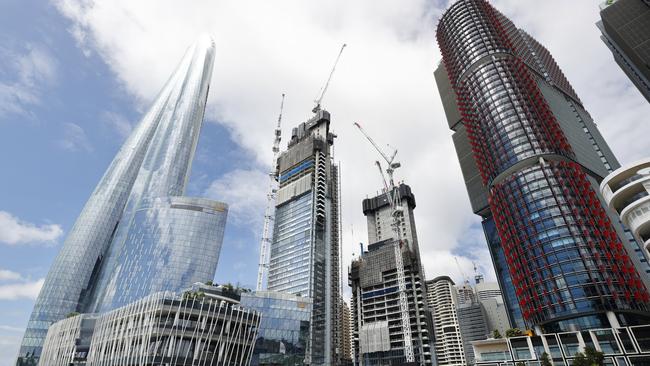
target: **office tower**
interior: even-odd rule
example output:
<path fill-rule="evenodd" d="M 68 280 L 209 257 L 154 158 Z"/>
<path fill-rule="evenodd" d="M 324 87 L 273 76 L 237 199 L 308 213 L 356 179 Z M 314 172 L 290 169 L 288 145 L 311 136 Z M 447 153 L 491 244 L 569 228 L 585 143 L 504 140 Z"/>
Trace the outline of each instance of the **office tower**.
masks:
<path fill-rule="evenodd" d="M 611 51 L 615 60 L 621 68 L 646 99 L 650 102 L 650 0 L 608 0 L 600 6 L 601 21 L 596 24 L 602 34 L 601 38 Z"/>
<path fill-rule="evenodd" d="M 486 320 L 488 331 L 492 334 L 496 329 L 500 334 L 504 335 L 506 330 L 510 329 L 511 327 L 508 317 L 507 310 L 498 283 L 494 282 L 486 282 L 481 274 L 475 277 L 475 286 L 476 296 L 483 308 Z"/>
<path fill-rule="evenodd" d="M 242 293 L 240 302 L 243 307 L 258 311 L 262 318 L 251 362 L 251 366 L 278 365 L 303 365 L 306 359 L 311 317 L 312 301 L 308 298 L 290 294 L 267 291 L 258 291 L 254 293 Z"/>
<path fill-rule="evenodd" d="M 206 37 L 191 47 L 146 114 L 119 151 L 87 202 L 69 233 L 46 278 L 31 315 L 19 354 L 19 363 L 33 358 L 38 359 L 49 325 L 66 317 L 68 313 L 89 311 L 88 304 L 92 302 L 95 309 L 101 310 L 139 298 L 159 290 L 178 290 L 187 283 L 211 280 L 214 274 L 220 249 L 227 211 L 225 204 L 207 200 L 182 197 L 203 116 L 214 55 L 214 43 Z M 98 294 L 108 299 L 107 307 L 94 300 Z"/>
<path fill-rule="evenodd" d="M 341 353 L 342 365 L 352 365 L 352 354 L 351 347 L 352 343 L 351 338 L 351 320 L 350 309 L 347 303 L 341 298 L 340 301 L 340 306 L 339 315 L 341 320 L 340 323 L 340 331 Z"/>
<path fill-rule="evenodd" d="M 646 158 L 620 168 L 615 171 L 604 179 L 600 186 L 601 192 L 609 207 L 619 214 L 624 224 L 629 227 L 634 236 L 640 243 L 644 243 L 646 250 L 650 250 L 650 202 L 647 197 L 650 195 L 650 159 Z"/>
<path fill-rule="evenodd" d="M 459 304 L 457 308 L 457 313 L 460 332 L 462 340 L 465 360 L 469 366 L 474 364 L 474 353 L 472 345 L 472 342 L 487 339 L 490 333 L 485 312 L 481 303 L 472 297 L 472 301 L 464 304 Z"/>
<path fill-rule="evenodd" d="M 47 334 L 40 364 L 50 366 L 89 365 L 121 366 L 126 365 L 151 366 L 157 365 L 182 366 L 204 365 L 208 366 L 233 365 L 249 365 L 260 323 L 260 314 L 256 311 L 239 306 L 238 295 L 215 287 L 198 284 L 180 294 L 166 291 L 152 294 L 132 303 L 103 314 L 80 314 L 54 323 Z"/>
<path fill-rule="evenodd" d="M 458 320 L 457 309 L 457 296 L 455 284 L 451 278 L 447 276 L 440 276 L 426 282 L 427 290 L 427 302 L 432 315 L 435 338 L 435 352 L 437 364 L 441 366 L 448 366 L 455 365 L 462 366 L 466 365 L 462 339 Z"/>
<path fill-rule="evenodd" d="M 484 300 L 501 296 L 501 291 L 497 282 L 486 282 L 481 274 L 475 277 L 475 291 L 477 296 L 479 300 Z"/>
<path fill-rule="evenodd" d="M 384 364 L 389 361 L 394 363 L 405 362 L 404 345 L 404 336 L 400 309 L 394 241 L 392 234 L 390 214 L 391 208 L 384 192 L 374 197 L 363 200 L 363 213 L 367 217 L 369 243 L 368 250 L 351 263 L 348 279 L 352 290 L 351 306 L 354 329 L 353 338 L 356 364 L 371 365 Z M 412 341 L 415 359 L 418 364 L 432 364 L 431 343 L 430 335 L 431 323 L 430 316 L 426 304 L 426 291 L 422 271 L 413 211 L 416 206 L 415 197 L 408 185 L 402 184 L 396 189 L 400 196 L 404 215 L 401 235 L 405 245 L 401 246 L 410 320 Z"/>
<path fill-rule="evenodd" d="M 339 257 L 339 218 L 338 166 L 332 162 L 331 151 L 335 136 L 330 131 L 330 113 L 319 109 L 312 118 L 293 129 L 287 150 L 281 153 L 277 162 L 277 174 L 279 185 L 277 196 L 273 238 L 270 248 L 268 283 L 268 290 L 289 293 L 311 298 L 313 303 L 309 342 L 306 362 L 313 365 L 329 365 L 339 362 L 337 353 L 338 341 Z"/>
<path fill-rule="evenodd" d="M 648 294 L 646 287 L 647 276 L 640 277 L 637 269 L 647 269 L 636 241 L 629 241 L 613 214 L 606 212 L 597 193 L 598 182 L 618 164 L 576 94 L 547 50 L 484 0 L 460 0 L 447 10 L 438 24 L 437 37 L 443 56 L 443 65 L 436 70 L 436 79 L 461 165 L 474 212 L 483 217 L 483 226 L 512 325 L 520 327 L 537 327 L 539 331 L 561 331 L 574 328 L 603 327 L 630 324 L 647 318 Z"/>

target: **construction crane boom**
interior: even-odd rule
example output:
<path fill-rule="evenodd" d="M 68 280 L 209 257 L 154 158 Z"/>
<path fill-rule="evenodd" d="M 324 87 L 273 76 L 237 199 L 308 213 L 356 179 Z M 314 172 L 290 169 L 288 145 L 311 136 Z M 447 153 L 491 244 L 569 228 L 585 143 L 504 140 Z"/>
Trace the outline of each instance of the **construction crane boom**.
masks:
<path fill-rule="evenodd" d="M 275 210 L 274 205 L 277 192 L 277 183 L 275 177 L 275 167 L 280 146 L 281 138 L 281 122 L 285 95 L 283 92 L 281 101 L 280 110 L 276 127 L 274 133 L 274 140 L 272 149 L 273 153 L 271 168 L 269 172 L 269 188 L 267 196 L 267 206 L 265 210 L 263 231 L 261 240 L 260 251 L 260 255 L 256 290 L 259 291 L 263 290 L 263 283 L 268 267 L 268 257 L 270 246 L 272 239 L 272 226 L 275 218 L 274 215 Z"/>
<path fill-rule="evenodd" d="M 403 264 L 402 251 L 403 241 L 401 236 L 403 213 L 398 187 L 395 186 L 393 174 L 395 169 L 399 168 L 402 164 L 394 161 L 397 154 L 396 148 L 393 153 L 389 155 L 385 153 L 363 129 L 359 123 L 354 124 L 378 152 L 387 163 L 386 173 L 388 177 L 387 180 L 382 169 L 382 164 L 378 161 L 374 162 L 379 169 L 385 189 L 385 193 L 390 204 L 393 221 L 392 226 L 394 233 L 394 251 L 398 283 L 399 301 L 404 342 L 404 351 L 406 362 L 415 362 L 412 339 L 408 302 L 408 296 L 406 290 L 405 274 Z"/>
<path fill-rule="evenodd" d="M 328 78 L 324 86 L 321 90 L 319 95 L 315 101 L 315 105 L 311 112 L 315 113 L 321 110 L 321 104 L 326 93 L 331 80 L 343 51 L 347 45 L 344 43 L 342 46 L 333 66 Z"/>

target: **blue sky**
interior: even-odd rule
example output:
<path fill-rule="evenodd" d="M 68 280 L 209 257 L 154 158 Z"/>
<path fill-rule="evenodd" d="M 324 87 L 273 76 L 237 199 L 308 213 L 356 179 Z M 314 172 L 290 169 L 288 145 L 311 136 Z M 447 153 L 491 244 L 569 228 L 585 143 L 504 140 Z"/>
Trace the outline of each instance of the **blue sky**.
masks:
<path fill-rule="evenodd" d="M 296 0 L 281 2 L 196 1 L 192 3 L 155 0 L 118 0 L 90 2 L 78 0 L 4 0 L 0 5 L 0 166 L 3 173 L 0 182 L 0 366 L 11 364 L 40 284 L 76 217 L 133 124 L 137 121 L 196 35 L 207 32 L 216 37 L 217 53 L 208 109 L 193 166 L 187 194 L 227 201 L 231 206 L 216 281 L 254 286 L 257 271 L 258 249 L 267 184 L 265 178 L 281 92 L 286 92 L 283 147 L 290 127 L 305 120 L 342 42 L 349 43 L 323 105 L 332 112 L 334 131 L 339 135 L 334 151 L 342 166 L 344 265 L 348 264 L 366 235 L 360 200 L 380 189 L 381 183 L 374 166 L 375 154 L 351 124 L 359 121 L 380 144 L 398 146 L 403 167 L 397 176 L 411 185 L 417 198 L 416 220 L 425 270 L 429 276 L 449 274 L 458 281 L 472 273 L 473 261 L 488 278 L 494 278 L 478 219 L 472 215 L 432 74 L 440 58 L 435 44 L 434 25 L 447 1 L 334 0 L 324 3 Z M 491 2 L 550 49 L 623 164 L 648 155 L 650 108 L 616 65 L 593 24 L 598 18 L 598 2 L 495 0 Z M 452 258 L 458 257 L 461 270 Z"/>

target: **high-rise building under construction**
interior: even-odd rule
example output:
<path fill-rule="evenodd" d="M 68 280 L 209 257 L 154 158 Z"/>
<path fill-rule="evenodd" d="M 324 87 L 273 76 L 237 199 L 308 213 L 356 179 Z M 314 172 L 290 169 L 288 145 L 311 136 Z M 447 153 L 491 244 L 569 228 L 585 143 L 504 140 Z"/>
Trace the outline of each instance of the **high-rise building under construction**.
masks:
<path fill-rule="evenodd" d="M 332 160 L 331 149 L 335 136 L 330 130 L 330 113 L 325 110 L 316 109 L 315 116 L 293 129 L 287 150 L 282 152 L 277 161 L 277 177 L 279 184 L 276 199 L 275 220 L 268 267 L 268 290 L 293 294 L 311 298 L 313 303 L 305 363 L 315 365 L 334 365 L 340 362 L 340 349 L 338 332 L 339 288 L 339 168 Z"/>
<path fill-rule="evenodd" d="M 435 73 L 438 85 L 474 212 L 483 218 L 483 226 L 512 325 L 534 327 L 546 332 L 628 325 L 648 318 L 647 261 L 638 243 L 629 239 L 614 215 L 606 211 L 598 194 L 598 184 L 618 163 L 570 84 L 548 51 L 539 43 L 484 0 L 459 0 L 447 10 L 438 24 L 437 37 L 444 60 Z"/>
<path fill-rule="evenodd" d="M 357 365 L 372 365 L 401 364 L 406 362 L 402 316 L 399 303 L 398 268 L 396 263 L 394 231 L 393 213 L 387 193 L 383 192 L 376 196 L 363 200 L 363 212 L 367 219 L 369 244 L 368 250 L 350 264 L 349 283 L 352 288 L 351 309 L 354 331 L 352 336 L 354 345 L 355 361 Z M 434 358 L 432 352 L 433 333 L 426 298 L 426 287 L 424 282 L 413 210 L 416 206 L 415 197 L 408 185 L 402 183 L 395 191 L 399 194 L 403 219 L 399 228 L 403 243 L 401 249 L 408 304 L 408 316 L 411 330 L 412 346 L 416 364 L 431 365 Z"/>

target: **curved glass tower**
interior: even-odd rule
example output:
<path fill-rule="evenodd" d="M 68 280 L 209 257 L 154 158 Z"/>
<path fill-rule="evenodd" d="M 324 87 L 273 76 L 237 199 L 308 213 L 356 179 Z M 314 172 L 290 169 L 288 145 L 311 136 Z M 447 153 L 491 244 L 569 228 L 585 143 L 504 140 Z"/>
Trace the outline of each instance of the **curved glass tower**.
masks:
<path fill-rule="evenodd" d="M 437 37 L 443 56 L 443 64 L 456 98 L 462 122 L 482 186 L 485 190 L 489 209 L 497 231 L 513 290 L 526 325 L 550 331 L 623 325 L 648 316 L 648 292 L 621 239 L 622 235 L 610 218 L 597 194 L 599 168 L 611 169 L 608 162 L 591 159 L 600 147 L 587 124 L 588 117 L 574 91 L 548 52 L 539 44 L 484 0 L 460 0 L 448 9 L 438 24 Z"/>
<path fill-rule="evenodd" d="M 163 113 L 130 194 L 126 206 L 94 288 L 87 311 L 92 312 L 102 312 L 114 309 L 154 292 L 168 290 L 177 292 L 189 283 L 211 280 L 215 272 L 222 239 L 226 208 L 206 201 L 178 202 L 179 198 L 184 192 L 201 126 L 209 87 L 215 51 L 213 41 L 208 38 L 199 40 L 187 53 L 178 68 L 184 72 L 175 75 L 176 79 L 171 92 L 173 101 Z"/>
<path fill-rule="evenodd" d="M 87 202 L 67 237 L 46 278 L 31 315 L 19 353 L 19 364 L 38 360 L 49 325 L 64 318 L 70 313 L 113 308 L 117 304 L 138 299 L 159 290 L 176 291 L 194 281 L 206 281 L 212 279 L 217 264 L 227 212 L 227 205 L 207 200 L 176 197 L 183 194 L 202 121 L 214 59 L 214 45 L 210 37 L 204 37 L 191 47 L 146 114 L 123 145 Z M 110 301 L 105 305 L 96 299 L 108 297 Z"/>

